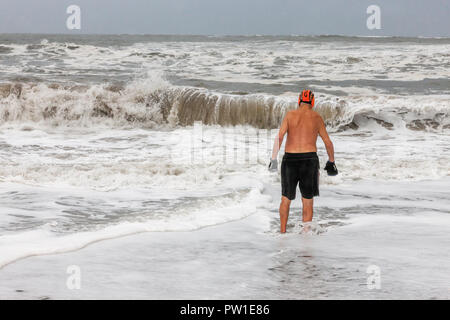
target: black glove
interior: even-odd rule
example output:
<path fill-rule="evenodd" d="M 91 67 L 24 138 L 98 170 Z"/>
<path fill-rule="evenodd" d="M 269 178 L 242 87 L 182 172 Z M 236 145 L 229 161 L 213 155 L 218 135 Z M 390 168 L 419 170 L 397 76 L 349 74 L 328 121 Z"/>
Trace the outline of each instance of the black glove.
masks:
<path fill-rule="evenodd" d="M 324 169 L 325 170 L 326 170 L 329 176 L 335 176 L 339 173 L 338 172 L 337 168 L 334 162 L 332 162 L 328 161 Z"/>
<path fill-rule="evenodd" d="M 269 168 L 268 166 L 269 171 L 273 172 L 277 171 L 278 167 L 278 163 L 277 159 L 272 160 L 270 161 Z"/>

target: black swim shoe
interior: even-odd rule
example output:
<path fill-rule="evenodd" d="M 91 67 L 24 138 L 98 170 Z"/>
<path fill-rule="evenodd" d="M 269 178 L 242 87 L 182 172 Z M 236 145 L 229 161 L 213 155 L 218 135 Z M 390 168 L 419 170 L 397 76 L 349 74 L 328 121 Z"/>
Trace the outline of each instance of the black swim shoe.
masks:
<path fill-rule="evenodd" d="M 332 162 L 328 161 L 324 169 L 325 170 L 326 170 L 328 175 L 331 176 L 335 176 L 339 173 L 338 172 L 337 168 L 334 162 Z"/>

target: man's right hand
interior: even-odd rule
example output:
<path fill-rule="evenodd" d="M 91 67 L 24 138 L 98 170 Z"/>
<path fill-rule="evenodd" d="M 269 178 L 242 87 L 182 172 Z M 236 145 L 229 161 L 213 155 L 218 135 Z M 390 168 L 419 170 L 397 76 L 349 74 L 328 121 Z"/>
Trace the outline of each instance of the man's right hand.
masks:
<path fill-rule="evenodd" d="M 328 161 L 324 169 L 325 170 L 326 170 L 328 175 L 331 176 L 335 176 L 339 173 L 338 172 L 337 168 L 334 162 Z"/>
<path fill-rule="evenodd" d="M 271 159 L 270 163 L 268 168 L 270 172 L 276 172 L 278 169 L 278 163 L 277 159 Z"/>

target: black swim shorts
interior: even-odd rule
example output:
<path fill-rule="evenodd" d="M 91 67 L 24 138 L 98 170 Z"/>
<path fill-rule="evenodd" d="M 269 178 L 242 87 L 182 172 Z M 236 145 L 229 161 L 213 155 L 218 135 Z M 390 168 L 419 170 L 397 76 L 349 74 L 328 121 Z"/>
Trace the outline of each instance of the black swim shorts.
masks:
<path fill-rule="evenodd" d="M 310 199 L 319 195 L 319 160 L 316 152 L 311 152 L 309 153 L 285 153 L 281 166 L 281 173 L 282 195 L 291 200 L 295 199 L 297 184 L 299 184 L 300 191 L 303 198 Z"/>

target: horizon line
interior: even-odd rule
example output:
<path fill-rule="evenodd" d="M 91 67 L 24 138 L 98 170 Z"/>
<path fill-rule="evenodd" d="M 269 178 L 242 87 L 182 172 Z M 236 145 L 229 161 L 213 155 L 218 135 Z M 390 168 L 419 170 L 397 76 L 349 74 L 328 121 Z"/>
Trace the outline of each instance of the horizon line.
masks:
<path fill-rule="evenodd" d="M 58 36 L 56 35 L 65 36 L 159 36 L 200 37 L 294 37 L 336 37 L 359 38 L 410 38 L 433 39 L 450 39 L 450 36 L 429 36 L 417 35 L 413 36 L 399 35 L 356 35 L 336 34 L 193 34 L 156 33 L 85 33 L 74 31 L 69 32 L 54 33 L 50 32 L 0 32 L 0 35 L 43 35 Z"/>

